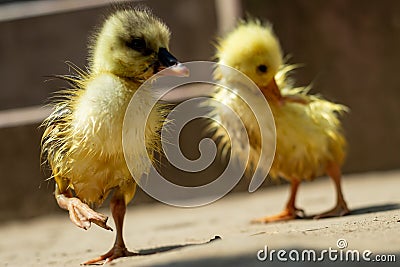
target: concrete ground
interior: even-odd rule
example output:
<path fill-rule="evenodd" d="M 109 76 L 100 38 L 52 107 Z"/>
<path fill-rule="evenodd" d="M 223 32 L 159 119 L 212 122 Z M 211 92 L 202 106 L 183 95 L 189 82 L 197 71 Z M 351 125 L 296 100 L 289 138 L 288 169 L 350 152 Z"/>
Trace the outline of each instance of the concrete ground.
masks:
<path fill-rule="evenodd" d="M 400 171 L 347 175 L 344 179 L 344 194 L 354 214 L 345 217 L 317 220 L 307 219 L 264 225 L 253 225 L 249 223 L 250 219 L 278 212 L 283 206 L 288 193 L 288 185 L 274 186 L 257 191 L 253 194 L 243 193 L 230 194 L 219 201 L 201 208 L 189 209 L 176 208 L 157 203 L 130 207 L 126 219 L 125 236 L 128 247 L 139 252 L 141 256 L 119 259 L 109 264 L 116 266 L 280 266 L 287 263 L 291 266 L 310 266 L 309 261 L 302 261 L 302 254 L 306 260 L 313 253 L 307 250 L 315 250 L 316 256 L 315 266 L 345 265 L 380 266 L 399 266 L 400 258 Z M 114 234 L 94 226 L 87 231 L 79 229 L 70 222 L 67 213 L 60 215 L 53 215 L 30 220 L 10 222 L 0 225 L 0 266 L 75 266 L 108 250 L 113 242 Z M 298 206 L 304 208 L 307 214 L 311 215 L 328 209 L 334 204 L 334 194 L 332 185 L 328 179 L 319 179 L 314 182 L 303 184 L 299 191 Z M 325 260 L 319 261 L 322 251 L 331 248 L 331 258 L 338 257 L 335 261 L 329 259 L 329 253 L 322 254 Z M 289 262 L 280 261 L 276 252 L 270 257 L 271 250 L 285 249 L 279 255 Z M 266 245 L 269 257 L 263 261 L 258 260 L 257 255 L 263 258 Z M 345 261 L 346 257 L 351 260 L 359 252 L 360 261 Z M 373 263 L 367 264 L 362 258 L 363 252 Z M 377 259 L 396 260 L 397 262 L 377 262 Z M 337 248 L 347 244 L 347 248 Z M 299 261 L 293 261 L 299 255 Z M 369 249 L 372 253 L 364 252 Z"/>

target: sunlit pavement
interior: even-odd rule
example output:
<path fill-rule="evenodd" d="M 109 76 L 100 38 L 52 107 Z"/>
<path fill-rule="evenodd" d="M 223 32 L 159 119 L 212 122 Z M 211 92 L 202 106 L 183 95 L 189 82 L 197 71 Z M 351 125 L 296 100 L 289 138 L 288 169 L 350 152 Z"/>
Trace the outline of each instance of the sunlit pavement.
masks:
<path fill-rule="evenodd" d="M 284 205 L 288 194 L 288 185 L 278 185 L 259 190 L 254 193 L 239 193 L 231 194 L 212 204 L 199 208 L 188 209 L 171 207 L 160 203 L 130 207 L 125 222 L 125 238 L 129 249 L 139 252 L 140 256 L 118 259 L 109 264 L 116 266 L 274 266 L 278 265 L 307 266 L 313 260 L 318 266 L 348 265 L 365 265 L 367 260 L 374 261 L 374 266 L 398 266 L 400 258 L 400 171 L 346 175 L 344 179 L 344 193 L 353 214 L 344 217 L 317 220 L 307 219 L 264 225 L 249 224 L 251 219 L 279 212 Z M 95 225 L 87 231 L 79 229 L 70 222 L 67 213 L 60 215 L 53 215 L 31 220 L 12 222 L 0 225 L 0 260 L 2 266 L 77 266 L 84 261 L 106 252 L 113 244 L 114 233 L 105 231 Z M 308 216 L 327 210 L 332 207 L 335 201 L 333 187 L 330 180 L 323 178 L 311 183 L 304 183 L 300 188 L 297 206 L 303 208 Z M 383 263 L 376 260 L 397 261 Z M 103 211 L 109 216 L 109 209 Z"/>

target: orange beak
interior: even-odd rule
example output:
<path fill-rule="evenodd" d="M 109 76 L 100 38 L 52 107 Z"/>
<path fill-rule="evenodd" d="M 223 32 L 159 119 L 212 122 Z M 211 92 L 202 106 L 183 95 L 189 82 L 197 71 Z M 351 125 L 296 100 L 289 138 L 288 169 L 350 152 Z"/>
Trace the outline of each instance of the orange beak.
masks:
<path fill-rule="evenodd" d="M 268 101 L 281 102 L 283 99 L 282 95 L 278 86 L 274 78 L 273 77 L 271 81 L 267 86 L 263 87 L 260 87 L 261 90 L 265 97 Z"/>

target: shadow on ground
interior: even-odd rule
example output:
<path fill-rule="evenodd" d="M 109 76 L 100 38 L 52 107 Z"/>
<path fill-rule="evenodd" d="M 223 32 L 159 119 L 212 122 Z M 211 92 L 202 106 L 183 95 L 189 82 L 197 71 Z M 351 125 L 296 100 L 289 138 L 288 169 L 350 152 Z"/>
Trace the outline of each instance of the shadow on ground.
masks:
<path fill-rule="evenodd" d="M 143 256 L 155 254 L 159 253 L 166 252 L 173 250 L 191 246 L 195 246 L 204 245 L 208 244 L 217 240 L 219 240 L 222 238 L 219 236 L 215 236 L 215 237 L 205 242 L 199 243 L 193 243 L 177 245 L 172 245 L 154 248 L 146 249 L 139 250 L 137 254 L 134 256 Z"/>
<path fill-rule="evenodd" d="M 381 212 L 395 210 L 400 210 L 400 204 L 396 203 L 387 203 L 389 204 L 376 205 L 372 205 L 354 209 L 351 210 L 349 215 L 347 216 L 355 215 L 359 215 L 371 213 Z M 312 219 L 319 214 L 312 214 L 298 219 L 308 219 L 306 220 Z"/>
<path fill-rule="evenodd" d="M 400 204 L 396 203 L 388 203 L 390 204 L 377 205 L 373 205 L 360 208 L 354 209 L 351 211 L 351 215 L 358 215 L 370 213 L 387 211 L 400 209 Z"/>
<path fill-rule="evenodd" d="M 175 245 L 171 245 L 153 248 L 147 249 L 138 250 L 135 254 L 131 256 L 126 256 L 129 257 L 148 256 L 150 255 L 167 252 L 178 249 L 181 249 L 186 247 L 197 246 L 205 245 L 215 241 L 223 239 L 219 236 L 215 236 L 215 237 L 205 242 L 195 243 L 183 244 Z M 104 262 L 99 262 L 101 263 L 87 264 L 93 266 L 104 265 Z"/>

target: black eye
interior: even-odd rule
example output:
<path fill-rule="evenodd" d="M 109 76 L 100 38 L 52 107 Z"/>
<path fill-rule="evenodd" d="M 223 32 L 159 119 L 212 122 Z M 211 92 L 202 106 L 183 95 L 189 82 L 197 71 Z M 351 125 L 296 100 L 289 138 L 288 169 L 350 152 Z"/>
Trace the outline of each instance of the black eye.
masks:
<path fill-rule="evenodd" d="M 128 41 L 127 46 L 137 51 L 142 51 L 146 49 L 146 43 L 144 39 L 140 38 L 134 38 L 129 42 Z"/>
<path fill-rule="evenodd" d="M 258 71 L 263 72 L 261 73 L 266 73 L 268 69 L 266 65 L 262 64 L 263 65 L 260 65 L 257 67 Z"/>

